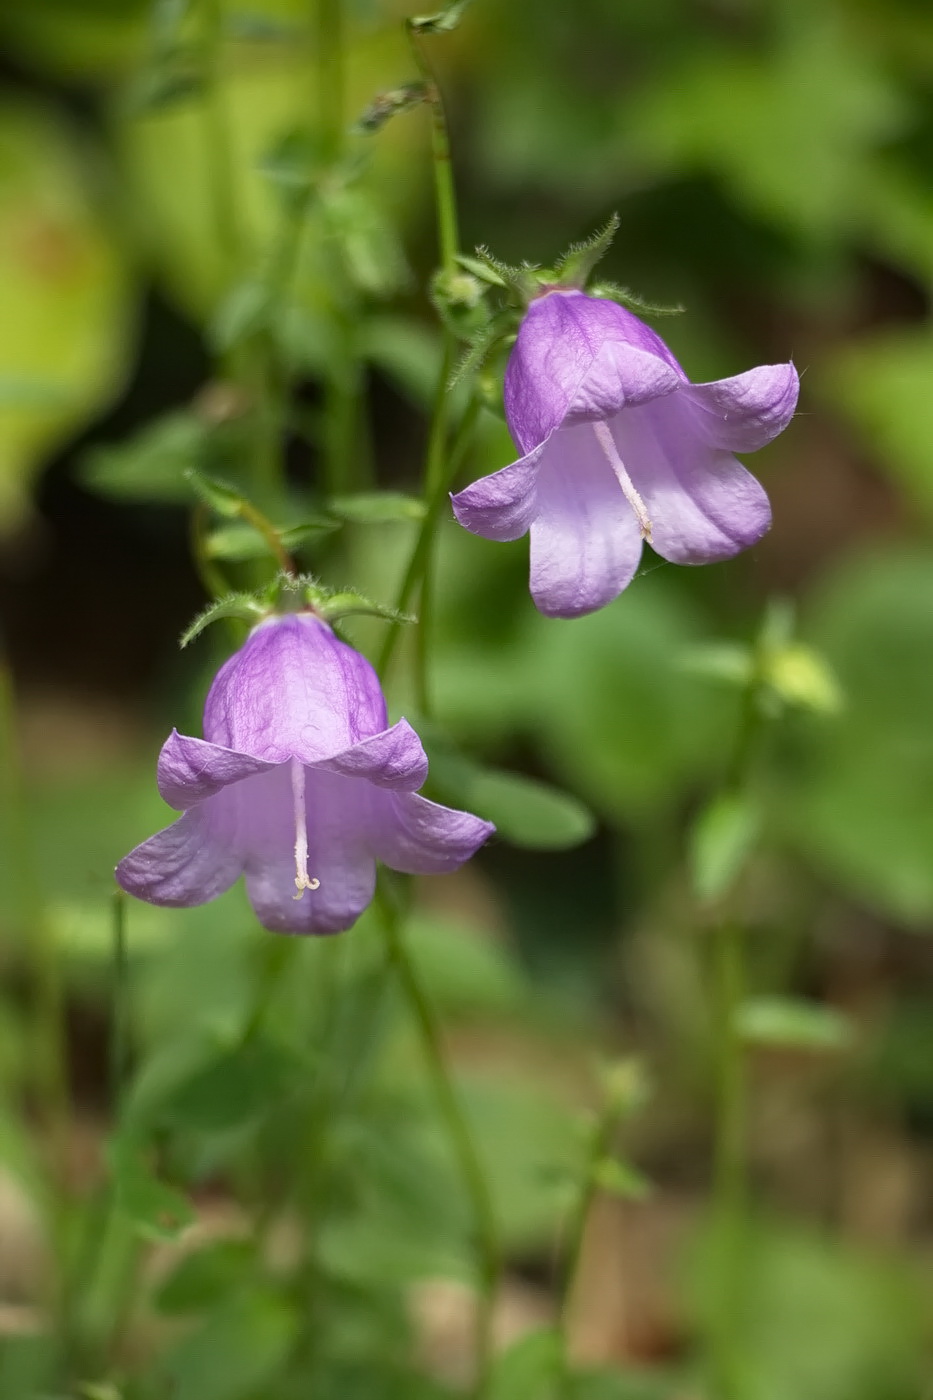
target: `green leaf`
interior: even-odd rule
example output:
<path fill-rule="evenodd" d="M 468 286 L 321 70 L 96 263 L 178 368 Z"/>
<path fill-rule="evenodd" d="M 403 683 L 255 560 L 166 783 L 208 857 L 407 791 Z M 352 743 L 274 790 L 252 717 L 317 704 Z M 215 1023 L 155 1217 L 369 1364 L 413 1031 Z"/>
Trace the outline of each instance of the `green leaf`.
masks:
<path fill-rule="evenodd" d="M 408 26 L 415 32 L 419 34 L 433 34 L 451 31 L 458 27 L 465 12 L 472 0 L 453 0 L 445 9 L 430 16 L 411 17 L 408 21 Z"/>
<path fill-rule="evenodd" d="M 651 1194 L 653 1187 L 649 1179 L 631 1164 L 615 1158 L 604 1157 L 594 1165 L 593 1180 L 600 1190 L 625 1200 L 638 1201 L 644 1200 Z"/>
<path fill-rule="evenodd" d="M 514 1343 L 496 1359 L 491 1388 L 493 1400 L 550 1400 L 551 1395 L 556 1398 L 556 1386 L 560 1376 L 563 1341 L 558 1331 L 551 1327 L 530 1332 Z"/>
<path fill-rule="evenodd" d="M 406 932 L 409 951 L 425 987 L 441 1011 L 451 1016 L 476 1015 L 516 1015 L 528 999 L 530 989 L 518 965 L 501 941 L 490 936 L 487 931 L 435 914 L 416 914 L 409 921 Z"/>
<path fill-rule="evenodd" d="M 933 552 L 901 543 L 887 550 L 873 549 L 852 556 L 827 574 L 803 621 L 807 639 L 828 661 L 847 702 L 830 724 L 801 714 L 786 738 L 786 761 L 774 770 L 772 813 L 784 841 L 845 891 L 887 915 L 925 929 L 933 912 L 933 806 L 929 800 L 933 785 L 933 667 Z"/>
<path fill-rule="evenodd" d="M 737 1012 L 737 1029 L 743 1040 L 750 1045 L 807 1050 L 838 1050 L 847 1048 L 852 1042 L 853 1028 L 848 1018 L 837 1010 L 814 1003 L 787 997 L 761 997 L 746 1000 Z"/>
<path fill-rule="evenodd" d="M 116 500 L 177 503 L 191 499 L 185 476 L 205 459 L 211 431 L 210 426 L 193 414 L 177 411 L 147 425 L 134 437 L 115 446 L 97 447 L 90 450 L 82 457 L 81 480 L 92 490 Z"/>
<path fill-rule="evenodd" d="M 205 544 L 205 552 L 209 558 L 230 562 L 237 562 L 270 556 L 269 545 L 265 538 L 252 526 L 244 522 L 218 528 L 208 535 Z M 281 543 L 288 550 L 293 550 L 310 536 L 331 531 L 337 528 L 337 522 L 320 516 L 277 531 Z"/>
<path fill-rule="evenodd" d="M 572 848 L 588 840 L 595 832 L 596 822 L 591 811 L 575 797 L 536 779 L 499 770 L 472 768 L 466 786 L 468 807 L 494 823 L 500 836 L 515 845 L 536 850 L 559 850 Z"/>
<path fill-rule="evenodd" d="M 246 1240 L 223 1240 L 185 1255 L 159 1289 L 155 1299 L 160 1312 L 171 1314 L 202 1311 L 224 1300 L 248 1277 L 256 1265 L 256 1252 L 254 1246 Z"/>
<path fill-rule="evenodd" d="M 843 706 L 842 694 L 833 672 L 825 660 L 816 650 L 801 643 L 790 643 L 776 649 L 766 660 L 762 677 L 784 703 L 827 715 L 836 715 Z"/>
<path fill-rule="evenodd" d="M 116 1208 L 130 1220 L 138 1233 L 144 1238 L 155 1241 L 176 1239 L 196 1218 L 188 1198 L 158 1179 L 133 1143 L 116 1140 L 109 1153 L 114 1182 Z"/>
<path fill-rule="evenodd" d="M 758 839 L 761 823 L 757 808 L 746 795 L 726 792 L 712 800 L 695 821 L 690 838 L 690 863 L 694 888 L 699 901 L 712 904 L 727 894 L 740 875 Z"/>
<path fill-rule="evenodd" d="M 275 1292 L 258 1289 L 233 1297 L 211 1312 L 201 1328 L 186 1335 L 158 1365 L 158 1373 L 174 1400 L 249 1400 L 269 1393 L 269 1386 L 286 1360 L 299 1326 L 298 1316 L 290 1305 Z"/>
<path fill-rule="evenodd" d="M 426 505 L 421 499 L 396 491 L 381 491 L 356 495 L 331 498 L 326 505 L 326 509 L 341 520 L 356 524 L 381 524 L 405 521 L 421 521 L 426 513 Z"/>
<path fill-rule="evenodd" d="M 220 1133 L 246 1125 L 280 1104 L 283 1097 L 297 1089 L 307 1075 L 307 1062 L 295 1054 L 267 1040 L 254 1040 L 221 1055 L 212 1062 L 198 1069 L 174 1088 L 161 1106 L 160 1119 L 171 1127 L 210 1133 Z"/>
<path fill-rule="evenodd" d="M 246 498 L 234 486 L 210 476 L 192 467 L 186 473 L 186 478 L 200 499 L 218 514 L 226 518 L 235 519 L 241 515 L 244 505 L 248 505 Z"/>
<path fill-rule="evenodd" d="M 130 286 L 123 258 L 97 200 L 99 181 L 95 153 L 76 140 L 74 124 L 56 118 L 50 105 L 14 99 L 8 86 L 0 106 L 0 280 L 3 286 L 3 329 L 0 341 L 0 527 L 8 527 L 28 510 L 28 481 L 48 456 L 118 395 L 132 366 L 134 327 Z"/>
<path fill-rule="evenodd" d="M 377 132 L 393 117 L 428 101 L 429 97 L 426 82 L 418 80 L 379 94 L 360 116 L 355 125 L 356 130 L 365 134 L 371 134 Z"/>
<path fill-rule="evenodd" d="M 249 280 L 240 283 L 232 289 L 218 309 L 209 328 L 212 343 L 218 351 L 224 352 L 250 338 L 268 326 L 272 304 L 272 296 L 267 283 L 256 280 Z"/>

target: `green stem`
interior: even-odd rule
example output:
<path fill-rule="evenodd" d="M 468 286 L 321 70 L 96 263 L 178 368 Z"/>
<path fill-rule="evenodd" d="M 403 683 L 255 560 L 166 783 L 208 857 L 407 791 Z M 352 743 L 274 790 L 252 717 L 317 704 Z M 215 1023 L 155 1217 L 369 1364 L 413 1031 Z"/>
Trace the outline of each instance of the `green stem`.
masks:
<path fill-rule="evenodd" d="M 748 1199 L 746 1151 L 747 1123 L 744 1049 L 739 1030 L 739 1015 L 745 987 L 745 956 L 742 924 L 727 914 L 713 930 L 712 973 L 715 1038 L 715 1115 L 712 1199 L 714 1273 L 711 1361 L 717 1400 L 741 1400 L 745 1392 L 741 1326 Z M 751 780 L 762 722 L 761 693 L 764 660 L 759 653 L 743 699 L 734 751 L 725 783 L 726 792 L 743 792 Z"/>
<path fill-rule="evenodd" d="M 315 0 L 315 25 L 317 44 L 317 60 L 316 67 L 318 98 L 319 128 L 326 163 L 333 163 L 341 156 L 344 137 L 346 102 L 346 75 L 343 0 Z"/>
<path fill-rule="evenodd" d="M 64 994 L 57 941 L 48 917 L 32 839 L 32 827 L 26 799 L 26 781 L 21 762 L 17 732 L 15 696 L 10 668 L 0 653 L 0 780 L 11 867 L 17 886 L 17 902 L 28 949 L 32 958 L 35 1041 L 32 1058 L 49 1138 L 50 1155 L 57 1174 L 64 1172 L 68 1154 L 70 1121 Z"/>
<path fill-rule="evenodd" d="M 203 16 L 205 31 L 206 66 L 208 77 L 205 110 L 208 144 L 208 164 L 215 233 L 219 247 L 225 256 L 227 281 L 234 281 L 242 265 L 243 241 L 235 177 L 235 161 L 223 84 L 223 50 L 224 44 L 222 0 L 204 0 Z"/>
<path fill-rule="evenodd" d="M 481 406 L 480 400 L 473 398 L 464 413 L 447 465 L 447 471 L 439 473 L 433 492 L 427 497 L 427 508 L 417 535 L 395 603 L 396 610 L 402 614 L 406 611 L 423 578 L 431 552 L 431 547 L 441 512 L 447 500 L 447 488 L 455 478 L 470 444 Z M 402 624 L 393 621 L 388 627 L 377 667 L 380 677 L 384 682 L 401 635 Z M 421 665 L 424 666 L 425 656 L 422 650 Z"/>
<path fill-rule="evenodd" d="M 119 1125 L 129 1060 L 130 1036 L 130 1014 L 126 928 L 126 895 L 118 888 L 112 896 L 112 1008 L 110 1052 L 111 1103 L 115 1127 Z"/>
<path fill-rule="evenodd" d="M 409 956 L 401 930 L 399 911 L 381 883 L 377 888 L 376 900 L 385 936 L 387 953 L 410 1011 L 419 1031 L 427 1068 L 433 1081 L 437 1102 L 472 1205 L 477 1254 L 476 1375 L 473 1390 L 474 1400 L 486 1400 L 490 1393 L 493 1352 L 493 1313 L 502 1267 L 501 1252 L 493 1202 L 485 1172 L 448 1069 L 438 1021 Z"/>
<path fill-rule="evenodd" d="M 735 922 L 727 921 L 714 931 L 714 989 L 717 1032 L 716 1059 L 717 1112 L 715 1126 L 713 1192 L 715 1310 L 712 1359 L 718 1400 L 738 1400 L 741 1395 L 741 1347 L 737 1337 L 737 1321 L 741 1311 L 746 1203 L 747 1198 L 745 1148 L 746 1129 L 744 1057 L 738 1031 L 738 1014 L 743 991 L 743 951 L 741 930 Z"/>
<path fill-rule="evenodd" d="M 557 1328 L 560 1339 L 560 1353 L 558 1363 L 558 1395 L 565 1393 L 570 1383 L 570 1364 L 568 1338 L 570 1310 L 581 1259 L 587 1223 L 597 1191 L 597 1167 L 610 1151 L 621 1114 L 620 1107 L 609 1099 L 594 1125 L 585 1159 L 582 1188 L 572 1215 L 568 1232 L 557 1320 Z"/>
<path fill-rule="evenodd" d="M 436 74 L 415 31 L 409 23 L 406 30 L 413 56 L 420 75 L 425 83 L 432 115 L 432 164 L 434 176 L 439 248 L 443 270 L 451 273 L 457 270 L 457 256 L 459 252 L 459 234 L 456 195 L 453 177 L 449 133 L 444 105 Z"/>

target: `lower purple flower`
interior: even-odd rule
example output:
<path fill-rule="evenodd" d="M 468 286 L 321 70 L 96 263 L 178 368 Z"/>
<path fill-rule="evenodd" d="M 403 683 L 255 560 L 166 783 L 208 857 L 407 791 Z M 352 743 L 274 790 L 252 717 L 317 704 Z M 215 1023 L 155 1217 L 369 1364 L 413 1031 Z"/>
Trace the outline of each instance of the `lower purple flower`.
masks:
<path fill-rule="evenodd" d="M 416 793 L 427 777 L 427 759 L 417 734 L 405 719 L 388 728 L 385 700 L 376 674 L 366 659 L 336 637 L 329 626 L 313 613 L 294 613 L 266 618 L 218 672 L 205 702 L 203 740 L 173 732 L 161 749 L 157 781 L 163 798 L 182 815 L 175 823 L 135 848 L 116 868 L 116 880 L 125 891 L 153 904 L 176 907 L 200 905 L 221 895 L 244 873 L 249 897 L 259 921 L 271 931 L 330 934 L 350 927 L 374 896 L 376 859 L 404 873 L 444 873 L 456 869 L 474 854 L 495 828 L 476 816 L 434 804 Z"/>
<path fill-rule="evenodd" d="M 722 560 L 757 542 L 772 522 L 767 495 L 732 453 L 757 450 L 780 433 L 794 414 L 799 385 L 792 363 L 762 366 L 725 380 L 693 385 L 661 338 L 623 306 L 573 290 L 553 290 L 530 303 L 505 372 L 505 411 L 511 434 L 523 456 L 513 464 L 472 484 L 452 498 L 454 513 L 465 529 L 503 542 L 531 533 L 531 593 L 540 612 L 568 618 L 595 610 L 614 599 L 634 578 L 645 541 L 671 563 L 694 564 Z"/>

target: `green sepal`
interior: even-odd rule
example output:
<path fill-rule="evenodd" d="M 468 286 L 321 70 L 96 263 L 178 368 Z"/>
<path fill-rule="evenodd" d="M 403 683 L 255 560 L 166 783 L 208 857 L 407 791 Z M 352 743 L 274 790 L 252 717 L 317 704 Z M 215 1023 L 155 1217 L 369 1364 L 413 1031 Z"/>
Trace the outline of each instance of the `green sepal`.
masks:
<path fill-rule="evenodd" d="M 650 302 L 624 286 L 612 282 L 602 281 L 587 287 L 587 294 L 596 298 L 613 300 L 636 314 L 655 317 L 679 315 L 686 310 L 681 304 L 669 305 Z"/>
<path fill-rule="evenodd" d="M 417 620 L 413 615 L 401 612 L 390 606 L 377 603 L 354 591 L 332 592 L 313 600 L 309 599 L 315 611 L 329 623 L 335 623 L 349 616 L 358 615 L 372 616 L 396 623 L 410 623 Z"/>
<path fill-rule="evenodd" d="M 499 270 L 503 265 L 498 263 L 483 249 L 479 249 L 484 256 L 473 257 L 461 254 L 457 255 L 456 261 L 467 272 L 491 285 L 503 288 L 508 287 L 509 283 Z"/>
<path fill-rule="evenodd" d="M 211 624 L 225 618 L 234 618 L 254 623 L 260 620 L 269 610 L 254 595 L 244 592 L 229 594 L 209 604 L 193 621 L 179 639 L 179 645 L 183 650 Z"/>
<path fill-rule="evenodd" d="M 365 135 L 374 134 L 380 130 L 394 117 L 430 100 L 430 95 L 426 81 L 418 80 L 378 94 L 357 120 L 352 129 L 356 133 Z"/>
<path fill-rule="evenodd" d="M 492 317 L 470 337 L 467 348 L 453 371 L 448 382 L 448 388 L 453 389 L 463 377 L 481 369 L 497 346 L 512 342 L 517 331 L 517 318 L 513 309 L 509 308 Z"/>
<path fill-rule="evenodd" d="M 471 265 L 466 270 L 494 285 L 506 288 L 514 294 L 519 304 L 526 305 L 539 291 L 542 280 L 547 280 L 550 275 L 537 265 L 525 262 L 518 266 L 509 265 L 494 257 L 484 244 L 475 248 L 475 257 L 467 260 Z"/>
<path fill-rule="evenodd" d="M 620 226 L 620 220 L 617 213 L 613 213 L 607 224 L 588 239 L 571 245 L 559 259 L 554 269 L 554 280 L 561 285 L 583 287 L 587 281 L 592 270 L 608 251 Z"/>
<path fill-rule="evenodd" d="M 472 0 L 454 0 L 445 9 L 433 15 L 412 17 L 407 20 L 407 26 L 412 32 L 421 35 L 449 32 L 458 27 L 465 12 Z"/>
<path fill-rule="evenodd" d="M 468 271 L 442 269 L 436 273 L 431 282 L 430 298 L 443 323 L 460 339 L 468 339 L 488 323 L 489 313 L 484 301 L 485 285 L 481 280 Z"/>

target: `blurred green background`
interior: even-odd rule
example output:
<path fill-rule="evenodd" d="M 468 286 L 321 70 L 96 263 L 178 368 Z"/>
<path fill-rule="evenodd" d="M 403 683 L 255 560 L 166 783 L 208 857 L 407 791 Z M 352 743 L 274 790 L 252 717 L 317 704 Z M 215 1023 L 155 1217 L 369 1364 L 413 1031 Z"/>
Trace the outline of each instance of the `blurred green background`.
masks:
<path fill-rule="evenodd" d="M 502 1334 L 509 1341 L 551 1316 L 556 1233 L 600 1054 L 637 1056 L 651 1084 L 648 1102 L 625 1129 L 638 1184 L 600 1201 L 575 1299 L 574 1342 L 582 1358 L 616 1376 L 605 1396 L 699 1396 L 691 1362 L 703 1330 L 712 1038 L 704 909 L 695 894 L 699 815 L 724 778 L 739 718 L 729 659 L 757 634 L 769 600 L 785 599 L 796 629 L 777 660 L 780 707 L 759 764 L 743 874 L 728 900 L 748 933 L 750 993 L 765 1021 L 750 1027 L 750 1167 L 757 1207 L 743 1322 L 753 1400 L 920 1400 L 930 1382 L 933 1119 L 933 12 L 924 0 L 511 0 L 476 0 L 457 31 L 431 42 L 449 106 L 464 247 L 543 264 L 619 210 L 623 227 L 600 272 L 687 313 L 657 325 L 694 380 L 793 357 L 803 378 L 799 414 L 783 437 L 749 463 L 773 498 L 774 530 L 749 556 L 694 572 L 653 559 L 615 605 L 572 624 L 537 617 L 527 596 L 527 542 L 492 546 L 446 522 L 440 532 L 440 606 L 432 675 L 445 737 L 483 768 L 436 767 L 437 791 L 495 817 L 501 834 L 460 876 L 420 888 L 412 943 L 439 1007 L 493 1179 L 511 1263 Z M 28 830 L 8 773 L 0 822 L 0 1075 L 8 1091 L 0 1116 L 0 1320 L 3 1399 L 42 1393 L 40 1285 L 45 1247 L 36 1200 L 30 862 L 65 970 L 70 1081 L 77 1106 L 68 1168 L 79 1196 L 100 1180 L 110 1020 L 110 870 L 126 849 L 166 820 L 153 783 L 156 749 L 170 726 L 198 733 L 200 699 L 225 645 L 219 630 L 180 656 L 175 640 L 204 598 L 189 552 L 188 465 L 236 479 L 253 406 L 231 366 L 268 293 L 296 140 L 321 136 L 313 9 L 302 0 L 224 0 L 207 57 L 199 8 L 167 0 L 35 0 L 0 7 L 0 617 L 18 702 Z M 352 1114 L 333 1100 L 322 1238 L 326 1346 L 310 1391 L 294 1356 L 303 1316 L 245 1258 L 223 1257 L 214 1290 L 203 1282 L 130 1346 L 141 1395 L 210 1400 L 447 1395 L 463 1349 L 462 1263 L 465 1232 L 402 1023 L 391 1006 L 375 1072 Z M 350 405 L 356 480 L 416 494 L 440 336 L 424 289 L 435 263 L 425 112 L 413 111 L 364 142 L 366 170 L 322 201 L 276 324 L 297 387 L 287 461 L 295 502 L 323 500 L 324 412 L 335 385 Z M 268 952 L 238 891 L 202 911 L 129 910 L 137 1094 L 185 1083 L 242 1025 Z M 169 1176 L 193 1197 L 211 1248 L 235 1249 L 234 1203 L 268 1181 L 295 1150 L 270 1088 L 206 1127 L 182 1094 Z M 335 1042 L 353 1056 L 375 1024 L 376 947 L 365 920 L 341 955 L 310 945 L 278 1011 L 291 1062 L 263 1073 L 302 1079 L 293 1059 L 325 1022 L 332 977 L 349 1007 Z M 348 120 L 413 73 L 396 0 L 348 0 Z M 398 520 L 350 524 L 302 558 L 390 601 L 416 526 Z M 391 1369 L 401 1280 L 415 1281 L 413 1334 L 428 1381 Z M 504 423 L 488 410 L 464 481 L 512 458 Z M 809 1007 L 799 1034 L 767 1021 L 776 997 Z M 411 695 L 399 666 L 389 705 L 410 714 Z M 382 634 L 367 623 L 352 638 L 374 657 Z M 228 175 L 232 219 L 218 224 L 218 183 Z M 554 786 L 550 799 L 502 771 Z"/>

